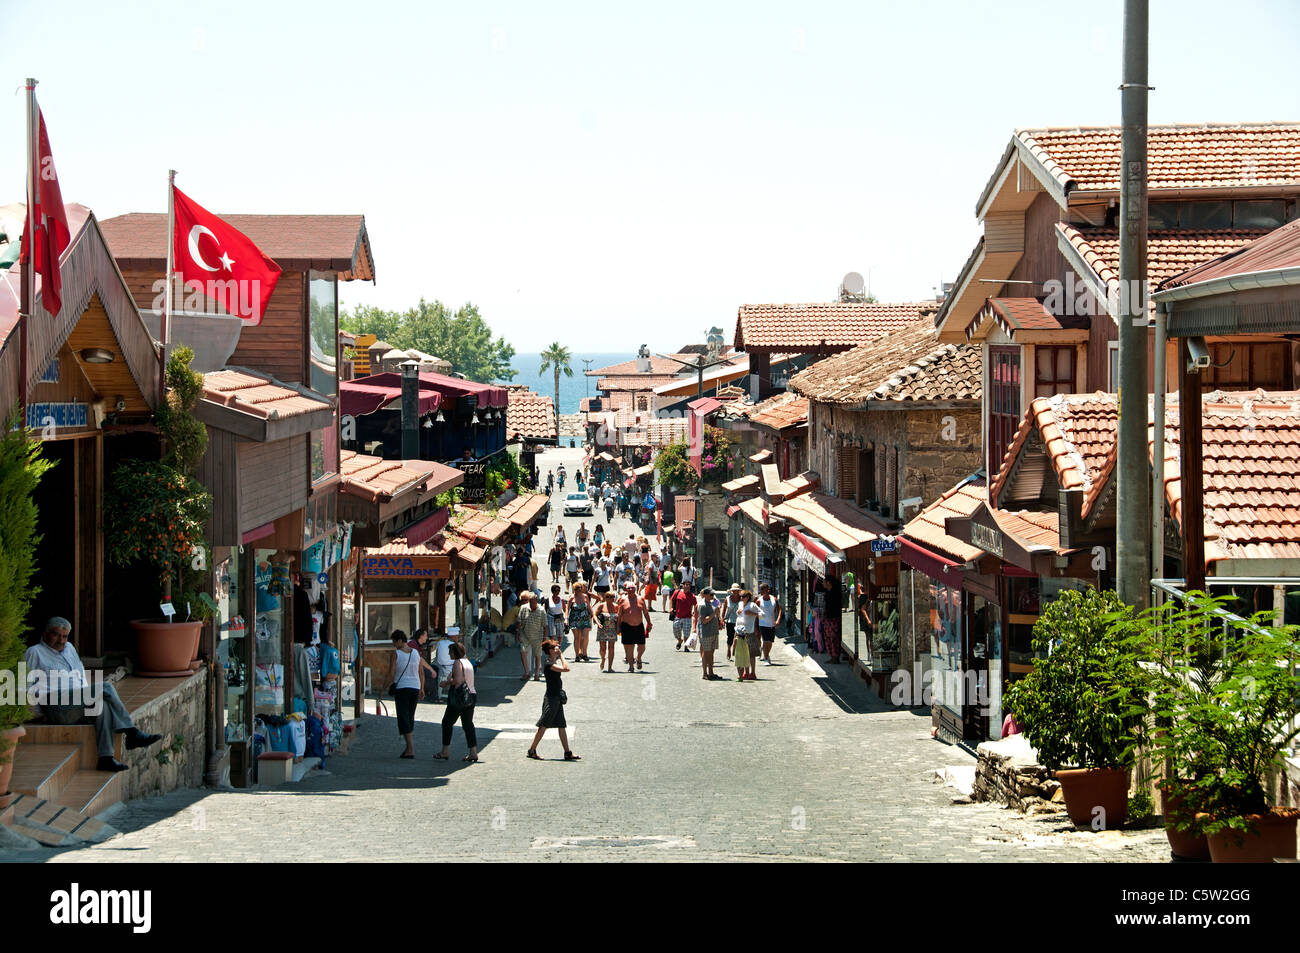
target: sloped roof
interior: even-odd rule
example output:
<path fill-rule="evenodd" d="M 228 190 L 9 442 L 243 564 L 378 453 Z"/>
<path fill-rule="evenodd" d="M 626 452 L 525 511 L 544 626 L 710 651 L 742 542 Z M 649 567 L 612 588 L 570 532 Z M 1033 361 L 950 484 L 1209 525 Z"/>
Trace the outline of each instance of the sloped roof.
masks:
<path fill-rule="evenodd" d="M 230 367 L 203 375 L 203 401 L 233 408 L 243 413 L 272 420 L 281 419 L 333 408 L 330 400 L 303 387 L 282 383 L 263 373 L 243 368 Z"/>
<path fill-rule="evenodd" d="M 887 336 L 852 350 L 821 360 L 791 379 L 790 388 L 819 403 L 858 404 L 871 400 L 978 400 L 983 392 L 979 348 L 969 345 L 940 345 L 933 321 L 927 317 L 912 322 Z"/>
<path fill-rule="evenodd" d="M 549 498 L 545 493 L 523 493 L 500 508 L 497 514 L 498 518 L 506 521 L 517 527 L 526 527 L 531 525 L 541 514 L 548 504 Z"/>
<path fill-rule="evenodd" d="M 868 543 L 887 532 L 886 528 L 848 502 L 824 493 L 813 492 L 801 494 L 772 507 L 771 512 L 791 523 L 801 525 L 837 549 L 846 551 Z"/>
<path fill-rule="evenodd" d="M 526 388 L 510 388 L 506 414 L 506 434 L 508 439 L 517 436 L 540 439 L 552 439 L 556 437 L 556 420 L 553 399 L 534 392 Z"/>
<path fill-rule="evenodd" d="M 1053 314 L 1038 297 L 1002 297 L 988 299 L 985 305 L 967 327 L 965 331 L 968 341 L 973 337 L 981 325 L 988 321 L 993 321 L 1014 341 L 1018 331 L 1051 331 L 1087 329 L 1091 320 L 1086 316 L 1058 316 Z"/>
<path fill-rule="evenodd" d="M 1153 287 L 1166 279 L 1241 247 L 1267 234 L 1268 230 L 1256 229 L 1178 230 L 1153 230 L 1148 233 L 1148 281 Z M 1119 287 L 1119 234 L 1116 228 L 1081 228 L 1059 222 L 1056 227 L 1060 235 L 1107 287 Z"/>
<path fill-rule="evenodd" d="M 933 315 L 939 304 L 931 302 L 889 304 L 850 302 L 791 304 L 746 304 L 739 307 L 734 347 L 748 351 L 777 351 L 793 353 L 840 351 L 861 345 L 897 330 L 925 315 Z"/>
<path fill-rule="evenodd" d="M 300 271 L 317 270 L 337 272 L 342 280 L 360 279 L 373 281 L 375 277 L 372 253 L 363 215 L 282 215 L 218 213 L 219 217 L 247 236 L 283 269 Z M 113 217 L 102 222 L 101 227 L 114 257 L 123 268 L 155 268 L 166 261 L 168 243 L 166 214 L 136 212 Z"/>
<path fill-rule="evenodd" d="M 783 392 L 758 403 L 745 414 L 752 424 L 778 431 L 806 424 L 808 420 L 809 402 L 807 398 L 791 392 Z"/>
<path fill-rule="evenodd" d="M 905 524 L 899 534 L 958 563 L 968 562 L 983 556 L 983 551 L 969 543 L 947 534 L 945 520 L 954 517 L 968 517 L 983 503 L 987 501 L 987 482 L 983 475 L 966 478 L 919 512 L 914 518 Z"/>
<path fill-rule="evenodd" d="M 1165 279 L 1160 285 L 1161 289 L 1183 286 L 1253 273 L 1300 267 L 1300 219 L 1280 227 L 1244 246 Z"/>
<path fill-rule="evenodd" d="M 1287 122 L 1150 125 L 1147 130 L 1148 189 L 1152 192 L 1174 189 L 1246 188 L 1300 183 L 1300 123 Z M 1041 170 L 1064 192 L 1117 192 L 1120 188 L 1121 126 L 1020 129 L 1015 132 L 1012 143 L 1019 142 L 1022 155 L 1038 163 Z"/>
<path fill-rule="evenodd" d="M 341 487 L 347 494 L 374 502 L 386 502 L 411 490 L 434 493 L 442 492 L 464 482 L 463 471 L 433 461 L 415 460 L 389 460 L 344 450 L 340 455 Z"/>

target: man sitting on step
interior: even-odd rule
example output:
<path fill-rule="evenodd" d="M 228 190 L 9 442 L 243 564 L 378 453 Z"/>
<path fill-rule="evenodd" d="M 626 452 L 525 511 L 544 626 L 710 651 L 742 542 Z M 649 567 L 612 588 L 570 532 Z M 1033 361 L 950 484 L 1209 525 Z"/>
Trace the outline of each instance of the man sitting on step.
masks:
<path fill-rule="evenodd" d="M 115 760 L 113 734 L 125 733 L 127 750 L 147 747 L 161 740 L 161 735 L 144 733 L 134 726 L 112 683 L 103 684 L 100 705 L 89 707 L 85 704 L 52 704 L 56 701 L 77 701 L 69 695 L 79 695 L 82 702 L 93 701 L 84 667 L 75 648 L 69 642 L 71 625 L 65 618 L 53 617 L 46 623 L 41 642 L 30 647 L 25 655 L 29 686 L 36 687 L 42 682 L 48 688 L 35 699 L 40 705 L 40 712 L 48 723 L 66 725 L 92 722 L 95 726 L 99 759 L 97 769 L 103 771 L 124 771 L 128 766 Z"/>

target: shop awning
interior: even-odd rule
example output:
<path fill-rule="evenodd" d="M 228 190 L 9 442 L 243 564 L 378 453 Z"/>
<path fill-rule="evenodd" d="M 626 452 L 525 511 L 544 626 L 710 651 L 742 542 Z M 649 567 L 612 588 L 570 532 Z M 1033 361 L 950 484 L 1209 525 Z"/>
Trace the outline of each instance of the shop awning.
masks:
<path fill-rule="evenodd" d="M 227 368 L 203 374 L 203 398 L 195 405 L 194 416 L 204 423 L 257 442 L 270 442 L 300 435 L 330 426 L 334 416 L 333 404 L 328 398 L 297 385 L 285 384 L 263 373 L 242 368 Z"/>
<path fill-rule="evenodd" d="M 747 475 L 721 484 L 721 488 L 728 493 L 736 493 L 748 490 L 757 490 L 759 482 L 759 475 Z"/>
<path fill-rule="evenodd" d="M 613 455 L 606 451 L 602 451 L 595 455 L 594 459 L 598 461 L 609 462 L 617 462 L 617 459 Z"/>
<path fill-rule="evenodd" d="M 654 464 L 645 464 L 645 465 L 638 467 L 631 472 L 634 477 L 640 477 L 649 475 L 654 472 Z"/>
<path fill-rule="evenodd" d="M 471 514 L 454 528 L 459 534 L 477 543 L 488 545 L 494 544 L 506 534 L 511 528 L 512 524 L 507 521 L 495 517 L 483 511 L 469 510 L 461 510 Z"/>
<path fill-rule="evenodd" d="M 900 558 L 903 563 L 923 573 L 930 578 L 941 581 L 950 581 L 953 585 L 960 581 L 961 564 L 940 555 L 900 535 L 897 539 L 900 550 Z"/>
<path fill-rule="evenodd" d="M 888 535 L 888 529 L 847 502 L 824 493 L 814 492 L 799 495 L 773 507 L 773 513 L 825 541 L 833 548 L 849 555 L 863 551 L 877 536 Z"/>
<path fill-rule="evenodd" d="M 353 381 L 343 381 L 339 383 L 341 408 L 343 415 L 355 417 L 373 413 L 391 402 L 396 401 L 400 408 L 401 388 L 400 375 L 387 374 Z M 418 414 L 422 416 L 436 412 L 442 404 L 442 395 L 438 390 L 422 384 L 419 390 Z M 397 378 L 397 382 L 376 382 L 377 377 Z"/>
<path fill-rule="evenodd" d="M 548 504 L 549 498 L 546 494 L 522 494 L 498 510 L 498 518 L 508 521 L 514 526 L 522 528 L 530 526 L 540 517 Z"/>
<path fill-rule="evenodd" d="M 449 518 L 449 508 L 444 506 L 432 514 L 420 520 L 405 530 L 402 535 L 409 545 L 416 545 L 427 541 L 435 536 L 447 525 Z"/>
<path fill-rule="evenodd" d="M 835 549 L 830 544 L 811 533 L 798 527 L 790 527 L 787 537 L 787 549 L 793 555 L 796 565 L 809 569 L 823 579 L 828 576 L 831 562 L 843 562 L 843 554 Z"/>
<path fill-rule="evenodd" d="M 772 451 L 767 449 L 763 449 L 748 457 L 749 460 L 756 463 L 765 463 L 770 461 L 773 457 Z"/>

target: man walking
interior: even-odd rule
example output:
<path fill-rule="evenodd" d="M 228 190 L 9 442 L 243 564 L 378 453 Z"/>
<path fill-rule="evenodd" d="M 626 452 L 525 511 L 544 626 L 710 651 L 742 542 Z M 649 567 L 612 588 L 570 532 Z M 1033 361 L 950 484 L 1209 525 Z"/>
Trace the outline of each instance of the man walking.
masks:
<path fill-rule="evenodd" d="M 673 633 L 677 641 L 676 649 L 681 650 L 684 641 L 688 639 L 696 623 L 696 600 L 693 594 L 691 582 L 682 582 L 674 591 L 670 601 L 671 614 Z"/>
<path fill-rule="evenodd" d="M 771 666 L 770 654 L 774 641 L 776 628 L 780 623 L 783 617 L 783 611 L 779 601 L 771 593 L 769 583 L 760 583 L 760 598 L 756 601 L 760 611 L 759 622 L 759 633 L 762 644 L 762 657 L 766 665 Z"/>
<path fill-rule="evenodd" d="M 629 673 L 642 668 L 646 639 L 652 628 L 649 614 L 644 604 L 639 601 L 635 584 L 630 583 L 625 587 L 624 594 L 618 604 L 618 611 L 621 639 L 624 646 Z"/>
<path fill-rule="evenodd" d="M 530 677 L 534 680 L 540 680 L 540 666 L 541 646 L 546 637 L 547 629 L 547 614 L 544 608 L 539 605 L 537 594 L 529 592 L 520 608 L 517 620 L 519 640 L 523 670 L 521 681 L 527 681 Z"/>

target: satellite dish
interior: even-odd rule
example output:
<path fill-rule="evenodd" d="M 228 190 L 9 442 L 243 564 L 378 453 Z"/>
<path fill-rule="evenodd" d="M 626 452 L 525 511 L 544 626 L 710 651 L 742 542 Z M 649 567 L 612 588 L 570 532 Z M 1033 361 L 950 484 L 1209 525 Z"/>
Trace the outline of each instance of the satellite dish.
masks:
<path fill-rule="evenodd" d="M 858 296 L 865 294 L 865 282 L 863 277 L 860 273 L 854 272 L 849 272 L 844 277 L 841 284 L 841 291 L 847 295 Z"/>

